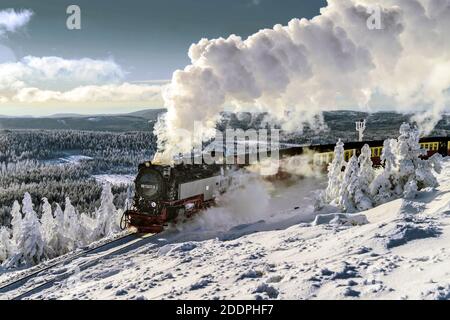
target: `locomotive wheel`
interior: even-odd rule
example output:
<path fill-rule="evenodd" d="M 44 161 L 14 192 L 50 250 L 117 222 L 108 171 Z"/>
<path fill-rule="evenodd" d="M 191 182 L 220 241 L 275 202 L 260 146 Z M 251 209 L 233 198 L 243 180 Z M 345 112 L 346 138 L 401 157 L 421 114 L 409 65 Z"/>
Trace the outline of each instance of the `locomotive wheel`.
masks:
<path fill-rule="evenodd" d="M 127 229 L 129 227 L 131 222 L 130 219 L 129 215 L 125 212 L 122 216 L 120 222 L 120 229 L 123 230 Z"/>

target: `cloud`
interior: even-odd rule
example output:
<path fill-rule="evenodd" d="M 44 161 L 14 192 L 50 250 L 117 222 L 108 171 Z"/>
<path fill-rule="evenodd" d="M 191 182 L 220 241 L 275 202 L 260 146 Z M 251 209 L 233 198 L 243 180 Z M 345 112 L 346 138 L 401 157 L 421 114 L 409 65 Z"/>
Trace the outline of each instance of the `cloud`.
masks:
<path fill-rule="evenodd" d="M 27 56 L 17 62 L 13 62 L 0 64 L 0 103 L 5 104 L 18 103 L 27 105 L 60 102 L 72 104 L 97 103 L 106 102 L 113 103 L 138 102 L 161 106 L 163 103 L 161 95 L 162 82 L 158 81 L 154 83 L 125 83 L 126 72 L 112 60 L 96 60 L 87 58 L 79 59 L 66 59 L 59 57 L 41 57 Z"/>
<path fill-rule="evenodd" d="M 126 83 L 121 84 L 97 85 L 82 86 L 66 91 L 62 91 L 42 90 L 37 88 L 29 87 L 19 89 L 15 95 L 11 99 L 13 102 L 28 103 L 62 102 L 77 103 L 100 102 L 147 102 L 162 101 L 161 94 L 161 87 L 154 85 L 139 85 Z"/>
<path fill-rule="evenodd" d="M 42 57 L 26 56 L 19 61 L 0 64 L 0 90 L 15 90 L 26 87 L 36 87 L 44 89 L 71 89 L 83 85 L 111 83 L 117 83 L 121 82 L 125 75 L 121 67 L 112 60 L 96 60 L 87 58 L 79 59 L 65 59 L 53 56 L 47 57 Z"/>
<path fill-rule="evenodd" d="M 218 115 L 226 104 L 228 109 L 239 111 L 245 106 L 254 105 L 258 110 L 268 112 L 273 120 L 282 123 L 285 129 L 301 130 L 304 123 L 319 125 L 317 115 L 324 111 L 346 108 L 371 111 L 383 108 L 403 112 L 416 112 L 424 130 L 430 130 L 440 118 L 442 111 L 449 106 L 448 91 L 450 87 L 450 43 L 447 38 L 450 25 L 450 0 L 378 0 L 328 0 L 328 6 L 322 9 L 320 15 L 310 19 L 293 19 L 286 26 L 279 25 L 259 31 L 246 39 L 233 35 L 227 38 L 203 39 L 189 48 L 190 65 L 174 73 L 170 85 L 163 95 L 168 112 L 163 131 L 157 132 L 168 145 L 180 145 L 179 137 L 169 135 L 177 129 L 193 130 L 195 121 L 212 128 Z M 381 29 L 369 29 L 368 24 L 374 9 L 379 10 L 381 19 Z M 191 146 L 186 144 L 182 151 L 190 150 Z"/>
<path fill-rule="evenodd" d="M 92 59 L 88 58 L 76 59 L 66 59 L 55 56 L 47 56 L 43 57 L 27 56 L 16 62 L 14 54 L 10 48 L 0 45 L 0 104 L 5 106 L 22 105 L 27 106 L 40 105 L 49 105 L 57 103 L 81 106 L 88 104 L 94 108 L 100 105 L 124 105 L 138 103 L 142 105 L 159 106 L 163 105 L 161 91 L 164 81 L 159 81 L 139 83 L 125 83 L 126 73 L 113 59 Z M 32 10 L 21 10 L 7 9 L 0 11 L 0 37 L 10 33 L 15 32 L 24 27 L 30 20 L 33 14 Z"/>
<path fill-rule="evenodd" d="M 16 11 L 10 8 L 11 9 L 0 10 L 0 37 L 8 32 L 15 32 L 26 25 L 30 20 L 33 14 L 33 12 L 27 9 L 23 10 Z"/>

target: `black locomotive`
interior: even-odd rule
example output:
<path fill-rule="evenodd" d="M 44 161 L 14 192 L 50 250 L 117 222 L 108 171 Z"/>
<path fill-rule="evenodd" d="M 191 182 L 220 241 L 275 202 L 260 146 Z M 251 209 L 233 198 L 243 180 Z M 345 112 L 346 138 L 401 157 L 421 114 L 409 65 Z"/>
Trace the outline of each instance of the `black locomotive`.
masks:
<path fill-rule="evenodd" d="M 126 211 L 121 222 L 121 228 L 132 226 L 137 228 L 139 232 L 152 233 L 161 232 L 167 223 L 191 217 L 195 213 L 212 205 L 216 194 L 224 192 L 229 182 L 227 174 L 231 167 L 216 164 L 212 165 L 196 164 L 189 165 L 181 164 L 172 166 L 166 165 L 154 165 L 149 161 L 139 165 L 139 171 L 135 181 L 135 187 L 134 208 Z"/>

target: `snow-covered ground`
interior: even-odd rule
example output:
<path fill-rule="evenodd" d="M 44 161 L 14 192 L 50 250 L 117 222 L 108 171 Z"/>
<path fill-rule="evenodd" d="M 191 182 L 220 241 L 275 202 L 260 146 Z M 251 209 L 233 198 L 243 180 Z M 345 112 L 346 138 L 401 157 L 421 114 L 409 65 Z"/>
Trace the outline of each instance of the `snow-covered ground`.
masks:
<path fill-rule="evenodd" d="M 312 210 L 311 186 L 305 181 L 298 181 L 296 185 L 285 187 L 282 195 L 275 193 L 286 206 L 296 205 L 296 209 L 285 210 L 276 215 L 268 213 L 273 209 L 273 196 L 267 201 L 262 190 L 254 193 L 244 192 L 255 203 L 254 210 L 261 211 L 260 217 L 239 214 L 240 208 L 231 206 L 213 209 L 184 226 L 182 230 L 171 229 L 155 237 L 150 237 L 140 246 L 122 254 L 107 258 L 40 292 L 34 294 L 29 298 L 87 299 L 247 299 L 450 299 L 450 159 L 445 159 L 443 171 L 438 177 L 440 185 L 436 190 L 425 190 L 414 200 L 399 199 L 353 216 L 331 214 L 314 217 Z M 369 223 L 358 226 L 364 215 Z M 77 268 L 75 262 L 67 268 Z M 215 218 L 223 223 L 213 222 Z"/>
<path fill-rule="evenodd" d="M 93 175 L 96 181 L 102 184 L 106 182 L 111 184 L 114 185 L 128 185 L 132 184 L 135 178 L 135 175 L 129 175 L 109 174 L 100 174 L 98 175 Z"/>
<path fill-rule="evenodd" d="M 57 158 L 45 161 L 47 162 L 45 163 L 54 164 L 71 164 L 75 165 L 80 164 L 80 162 L 88 160 L 92 160 L 93 158 L 88 156 L 80 155 L 68 155 L 66 156 Z"/>

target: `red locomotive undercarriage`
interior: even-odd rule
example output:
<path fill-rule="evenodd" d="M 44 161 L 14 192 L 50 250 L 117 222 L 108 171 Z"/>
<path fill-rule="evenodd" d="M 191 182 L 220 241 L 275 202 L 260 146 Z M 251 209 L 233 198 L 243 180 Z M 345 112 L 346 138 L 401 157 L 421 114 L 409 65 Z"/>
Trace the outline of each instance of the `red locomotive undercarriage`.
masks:
<path fill-rule="evenodd" d="M 202 195 L 197 196 L 186 199 L 167 202 L 168 201 L 160 201 L 160 214 L 149 214 L 141 213 L 135 209 L 128 209 L 123 215 L 121 219 L 120 226 L 122 230 L 132 227 L 136 229 L 138 233 L 161 233 L 169 223 L 177 223 L 178 220 L 183 219 L 187 219 L 199 212 L 214 205 L 214 200 L 204 201 L 204 196 Z M 185 211 L 180 215 L 180 210 Z M 189 210 L 185 208 L 190 207 Z"/>

